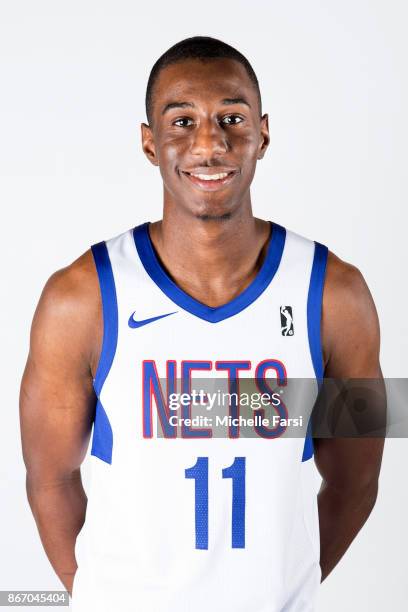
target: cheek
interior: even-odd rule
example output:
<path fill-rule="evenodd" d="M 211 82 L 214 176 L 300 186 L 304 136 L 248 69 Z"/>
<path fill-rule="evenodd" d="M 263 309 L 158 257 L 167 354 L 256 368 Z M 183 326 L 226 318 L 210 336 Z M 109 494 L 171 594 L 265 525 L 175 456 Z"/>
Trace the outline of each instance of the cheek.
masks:
<path fill-rule="evenodd" d="M 259 140 L 256 136 L 248 134 L 236 135 L 232 144 L 232 151 L 236 158 L 240 163 L 241 167 L 249 170 L 257 160 L 259 144 Z"/>
<path fill-rule="evenodd" d="M 159 152 L 158 157 L 160 165 L 163 169 L 165 174 L 170 174 L 174 173 L 174 171 L 183 155 L 183 147 L 180 142 L 175 140 L 167 140 L 166 142 L 160 143 L 158 150 Z"/>

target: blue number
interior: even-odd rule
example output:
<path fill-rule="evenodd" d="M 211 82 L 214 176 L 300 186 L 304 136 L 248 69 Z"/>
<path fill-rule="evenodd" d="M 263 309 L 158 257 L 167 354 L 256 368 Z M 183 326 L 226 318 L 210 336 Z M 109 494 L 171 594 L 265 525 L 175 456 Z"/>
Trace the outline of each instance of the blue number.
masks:
<path fill-rule="evenodd" d="M 222 470 L 222 474 L 223 478 L 232 478 L 232 548 L 245 548 L 245 457 L 236 457 L 233 464 L 229 467 Z"/>
<path fill-rule="evenodd" d="M 185 470 L 185 477 L 195 479 L 195 518 L 196 546 L 197 549 L 208 549 L 208 457 L 199 457 L 194 466 Z"/>
<path fill-rule="evenodd" d="M 208 549 L 208 457 L 198 457 L 195 465 L 185 470 L 185 477 L 195 479 L 195 515 L 196 549 Z M 232 465 L 222 470 L 222 478 L 232 478 L 232 548 L 245 548 L 245 457 L 236 457 Z"/>

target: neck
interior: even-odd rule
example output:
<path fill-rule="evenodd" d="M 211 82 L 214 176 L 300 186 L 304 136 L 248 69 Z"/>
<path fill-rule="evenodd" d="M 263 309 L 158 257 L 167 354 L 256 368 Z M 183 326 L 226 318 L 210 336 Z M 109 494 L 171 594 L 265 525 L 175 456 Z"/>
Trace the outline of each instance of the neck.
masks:
<path fill-rule="evenodd" d="M 255 277 L 263 261 L 270 233 L 269 223 L 254 217 L 250 207 L 225 219 L 201 219 L 173 209 L 164 208 L 163 220 L 150 224 L 150 236 L 156 251 L 163 265 L 176 283 L 185 291 L 200 301 L 212 306 L 218 306 L 228 301 L 240 293 Z"/>

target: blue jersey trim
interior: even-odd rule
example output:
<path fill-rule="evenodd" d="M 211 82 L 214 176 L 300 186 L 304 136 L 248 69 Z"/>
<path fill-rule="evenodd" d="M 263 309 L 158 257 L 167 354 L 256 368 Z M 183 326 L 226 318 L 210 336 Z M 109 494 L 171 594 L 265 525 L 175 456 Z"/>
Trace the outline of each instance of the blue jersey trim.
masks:
<path fill-rule="evenodd" d="M 307 314 L 308 336 L 311 356 L 319 390 L 323 381 L 324 369 L 323 354 L 321 336 L 321 326 L 322 304 L 323 292 L 327 262 L 328 253 L 328 249 L 325 245 L 315 242 L 315 248 L 308 295 L 307 310 Z M 312 457 L 314 452 L 313 441 L 311 434 L 311 421 L 309 421 L 306 437 L 302 461 L 306 461 Z"/>
<path fill-rule="evenodd" d="M 311 355 L 316 377 L 320 385 L 321 384 L 324 371 L 323 355 L 321 337 L 321 320 L 323 291 L 325 276 L 328 253 L 327 247 L 315 241 L 315 250 L 309 289 L 307 309 L 308 333 Z"/>
<path fill-rule="evenodd" d="M 109 420 L 100 400 L 100 394 L 104 383 L 112 365 L 116 350 L 118 333 L 118 310 L 115 283 L 111 264 L 106 243 L 103 241 L 91 247 L 98 275 L 102 302 L 103 318 L 103 339 L 101 353 L 93 384 L 98 399 L 95 412 L 91 454 L 108 463 L 112 463 L 113 434 Z"/>
<path fill-rule="evenodd" d="M 155 283 L 175 304 L 194 315 L 211 323 L 216 323 L 235 315 L 253 303 L 270 284 L 279 266 L 283 252 L 286 236 L 286 229 L 275 222 L 270 222 L 272 231 L 264 261 L 257 275 L 247 288 L 243 290 L 240 294 L 229 302 L 218 307 L 210 307 L 198 301 L 182 290 L 170 277 L 162 266 L 155 252 L 149 233 L 149 221 L 134 228 L 133 233 L 137 251 L 141 261 L 147 273 Z"/>
<path fill-rule="evenodd" d="M 113 435 L 109 419 L 102 404 L 98 398 L 95 411 L 94 426 L 91 451 L 91 454 L 111 465 L 112 461 Z"/>

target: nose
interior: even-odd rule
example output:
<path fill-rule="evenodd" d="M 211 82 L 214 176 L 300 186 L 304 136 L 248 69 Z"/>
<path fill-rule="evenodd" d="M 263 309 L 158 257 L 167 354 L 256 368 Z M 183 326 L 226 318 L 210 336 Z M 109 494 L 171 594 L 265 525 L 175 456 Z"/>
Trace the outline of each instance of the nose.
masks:
<path fill-rule="evenodd" d="M 228 150 L 228 144 L 225 132 L 220 125 L 216 122 L 209 120 L 200 123 L 192 133 L 191 153 L 206 159 L 215 156 L 225 154 Z"/>

